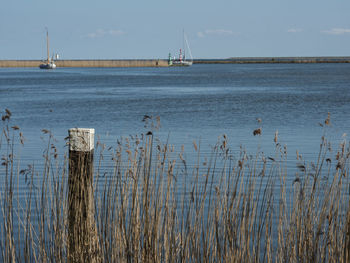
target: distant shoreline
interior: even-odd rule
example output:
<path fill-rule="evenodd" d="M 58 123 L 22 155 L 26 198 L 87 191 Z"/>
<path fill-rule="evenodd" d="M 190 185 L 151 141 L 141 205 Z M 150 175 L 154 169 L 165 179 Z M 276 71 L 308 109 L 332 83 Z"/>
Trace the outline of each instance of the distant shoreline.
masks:
<path fill-rule="evenodd" d="M 198 59 L 194 60 L 194 63 L 199 64 L 247 64 L 251 63 L 255 64 L 260 63 L 350 63 L 350 56 L 328 56 L 326 57 L 234 57 L 226 59 Z"/>
<path fill-rule="evenodd" d="M 265 64 L 282 63 L 350 63 L 350 56 L 336 56 L 330 57 L 235 57 L 224 59 L 194 59 L 193 64 L 260 64 L 267 63 Z M 56 67 L 167 67 L 169 62 L 165 59 L 74 59 L 72 60 L 61 60 L 55 61 Z M 38 67 L 44 60 L 0 60 L 0 68 L 23 67 Z"/>

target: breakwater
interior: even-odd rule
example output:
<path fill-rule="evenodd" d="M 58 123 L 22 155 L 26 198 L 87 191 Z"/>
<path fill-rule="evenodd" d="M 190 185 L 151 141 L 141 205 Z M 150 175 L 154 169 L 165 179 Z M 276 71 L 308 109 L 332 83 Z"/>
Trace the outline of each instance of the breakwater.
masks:
<path fill-rule="evenodd" d="M 223 59 L 194 59 L 193 64 L 247 64 L 270 63 L 350 63 L 350 56 L 344 56 L 342 57 L 239 57 Z M 59 60 L 54 63 L 59 67 L 168 67 L 168 61 L 165 59 L 135 59 L 113 60 L 98 60 L 93 59 L 89 60 Z M 40 67 L 38 66 L 44 62 L 42 60 L 0 60 L 0 67 Z"/>
<path fill-rule="evenodd" d="M 348 56 L 336 57 L 327 57 L 235 57 L 224 59 L 197 59 L 192 62 L 198 64 L 247 64 L 252 63 L 250 64 L 267 63 L 350 63 L 350 57 Z"/>
<path fill-rule="evenodd" d="M 168 61 L 159 59 L 150 59 L 148 60 L 59 60 L 55 61 L 56 67 L 168 67 Z M 0 60 L 0 67 L 40 67 L 38 66 L 44 62 L 42 60 Z"/>

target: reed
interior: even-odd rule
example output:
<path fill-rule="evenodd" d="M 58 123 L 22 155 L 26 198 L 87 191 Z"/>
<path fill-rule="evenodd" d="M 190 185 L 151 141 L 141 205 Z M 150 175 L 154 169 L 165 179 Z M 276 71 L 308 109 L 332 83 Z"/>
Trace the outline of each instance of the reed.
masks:
<path fill-rule="evenodd" d="M 146 126 L 150 129 L 147 133 L 122 139 L 112 148 L 98 141 L 95 151 L 94 192 L 96 229 L 94 233 L 99 247 L 95 252 L 99 262 L 350 262 L 350 245 L 349 164 L 350 150 L 345 138 L 337 151 L 333 151 L 325 136 L 321 138 L 318 159 L 308 164 L 297 152 L 296 168 L 291 171 L 287 169 L 287 149 L 278 140 L 278 134 L 270 140 L 275 146 L 275 156 L 265 156 L 260 149 L 252 156 L 242 148 L 240 154 L 234 155 L 229 147 L 228 136 L 224 135 L 219 137 L 209 156 L 201 154 L 201 144 L 194 142 L 192 151 L 196 154 L 194 163 L 189 164 L 185 157 L 185 149 L 178 152 L 168 142 L 163 143 L 157 139 L 152 117 L 148 116 L 143 121 L 153 123 Z M 32 163 L 23 170 L 20 155 L 21 149 L 24 145 L 24 138 L 19 127 L 10 125 L 11 112 L 7 110 L 2 117 L 2 131 L 0 137 L 1 167 L 1 197 L 0 232 L 1 262 L 67 262 L 67 246 L 69 241 L 67 171 L 68 159 L 66 153 L 62 156 L 54 145 L 55 139 L 50 131 L 44 129 L 47 145 L 43 155 L 43 168 L 37 170 Z M 326 132 L 330 120 L 328 116 L 323 128 Z M 263 136 L 261 127 L 258 132 L 254 131 L 254 136 Z M 20 191 L 25 192 L 25 196 L 20 195 Z M 26 184 L 25 190 L 19 188 Z"/>

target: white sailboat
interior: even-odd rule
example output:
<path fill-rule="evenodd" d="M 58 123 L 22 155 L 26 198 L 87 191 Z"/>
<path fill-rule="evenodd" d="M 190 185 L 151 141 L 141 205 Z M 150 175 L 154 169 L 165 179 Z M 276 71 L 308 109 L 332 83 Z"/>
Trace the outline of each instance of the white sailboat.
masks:
<path fill-rule="evenodd" d="M 47 59 L 45 63 L 39 65 L 40 68 L 43 69 L 54 69 L 56 68 L 56 64 L 54 63 L 53 58 L 50 58 L 49 47 L 49 39 L 48 30 L 46 27 L 46 34 L 47 40 L 46 38 L 47 46 Z"/>
<path fill-rule="evenodd" d="M 193 59 L 190 47 L 189 46 L 187 38 L 184 31 L 183 32 L 183 39 L 184 45 L 183 49 L 180 49 L 178 59 L 174 58 L 173 60 L 170 53 L 169 56 L 169 62 L 168 60 L 169 66 L 191 66 L 193 63 Z M 188 50 L 190 56 L 190 60 L 186 59 L 185 45 L 185 43 Z M 183 54 L 182 52 L 183 50 Z"/>

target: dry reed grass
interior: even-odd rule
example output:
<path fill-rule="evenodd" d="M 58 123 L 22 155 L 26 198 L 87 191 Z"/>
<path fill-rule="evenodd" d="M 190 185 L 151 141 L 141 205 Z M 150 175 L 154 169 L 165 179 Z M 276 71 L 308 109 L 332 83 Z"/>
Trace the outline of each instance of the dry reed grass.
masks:
<path fill-rule="evenodd" d="M 208 160 L 201 155 L 200 144 L 194 143 L 194 150 L 197 155 L 195 164 L 191 169 L 186 161 L 184 149 L 178 154 L 171 145 L 162 143 L 155 139 L 153 131 L 145 135 L 127 138 L 112 149 L 101 143 L 97 142 L 94 192 L 95 198 L 95 216 L 99 246 L 95 252 L 102 262 L 349 262 L 350 257 L 349 147 L 345 139 L 336 154 L 332 152 L 330 143 L 322 136 L 318 158 L 314 163 L 306 163 L 298 153 L 297 173 L 290 175 L 286 165 L 287 155 L 286 148 L 278 142 L 277 133 L 273 140 L 276 148 L 275 156 L 267 157 L 259 150 L 253 158 L 242 149 L 239 156 L 232 156 L 226 134 L 219 138 Z M 43 130 L 47 135 L 47 146 L 44 152 L 44 169 L 36 171 L 33 165 L 21 170 L 19 150 L 23 137 L 18 126 L 10 127 L 11 113 L 6 111 L 2 118 L 3 126 L 0 138 L 1 168 L 0 172 L 3 183 L 1 189 L 0 240 L 1 252 L 0 257 L 3 262 L 67 262 L 67 246 L 69 238 L 68 215 L 67 156 L 60 159 L 50 131 Z M 109 156 L 113 161 L 113 168 L 103 168 L 103 160 Z M 24 180 L 27 185 L 25 198 L 20 198 L 19 189 Z M 147 122 L 152 119 L 147 115 Z"/>

